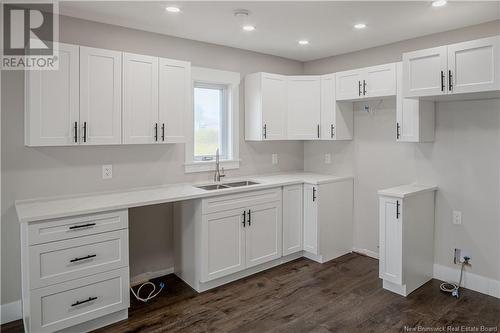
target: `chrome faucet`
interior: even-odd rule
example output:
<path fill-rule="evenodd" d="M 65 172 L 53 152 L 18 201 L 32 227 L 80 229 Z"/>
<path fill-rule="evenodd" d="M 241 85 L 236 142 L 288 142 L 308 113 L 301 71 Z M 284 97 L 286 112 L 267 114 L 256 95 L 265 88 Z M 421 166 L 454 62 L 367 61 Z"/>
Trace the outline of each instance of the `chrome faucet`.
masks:
<path fill-rule="evenodd" d="M 216 154 L 216 161 L 214 178 L 214 182 L 220 182 L 221 178 L 226 176 L 225 175 L 224 173 L 224 169 L 222 166 L 222 173 L 221 175 L 220 166 L 220 161 L 219 150 L 217 147 Z"/>

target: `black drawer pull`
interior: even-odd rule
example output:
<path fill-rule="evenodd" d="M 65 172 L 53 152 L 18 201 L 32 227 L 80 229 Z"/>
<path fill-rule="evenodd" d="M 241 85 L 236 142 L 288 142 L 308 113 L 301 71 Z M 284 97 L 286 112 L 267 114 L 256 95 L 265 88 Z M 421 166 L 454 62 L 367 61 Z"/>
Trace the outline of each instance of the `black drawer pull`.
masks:
<path fill-rule="evenodd" d="M 358 81 L 358 96 L 361 96 L 362 92 L 361 87 L 361 81 Z"/>
<path fill-rule="evenodd" d="M 445 76 L 444 71 L 441 71 L 441 91 L 444 92 L 445 90 L 445 84 L 444 79 L 445 81 Z"/>
<path fill-rule="evenodd" d="M 399 219 L 400 215 L 400 204 L 398 199 L 396 202 L 396 219 Z"/>
<path fill-rule="evenodd" d="M 243 222 L 242 223 L 244 228 L 246 225 L 246 211 L 244 211 L 242 215 L 243 215 Z"/>
<path fill-rule="evenodd" d="M 96 223 L 88 223 L 86 224 L 71 226 L 68 228 L 71 230 L 82 228 L 92 227 L 96 225 Z"/>
<path fill-rule="evenodd" d="M 97 299 L 97 297 L 89 297 L 88 299 L 81 301 L 76 301 L 75 303 L 71 304 L 71 307 L 77 306 L 83 304 L 93 301 Z"/>
<path fill-rule="evenodd" d="M 76 121 L 74 123 L 74 142 L 77 143 L 78 141 L 78 125 Z"/>
<path fill-rule="evenodd" d="M 91 254 L 93 255 L 88 255 L 84 257 L 75 258 L 70 260 L 71 263 L 80 261 L 96 257 L 96 254 Z"/>
<path fill-rule="evenodd" d="M 251 211 L 249 208 L 248 213 L 248 225 L 251 226 Z"/>

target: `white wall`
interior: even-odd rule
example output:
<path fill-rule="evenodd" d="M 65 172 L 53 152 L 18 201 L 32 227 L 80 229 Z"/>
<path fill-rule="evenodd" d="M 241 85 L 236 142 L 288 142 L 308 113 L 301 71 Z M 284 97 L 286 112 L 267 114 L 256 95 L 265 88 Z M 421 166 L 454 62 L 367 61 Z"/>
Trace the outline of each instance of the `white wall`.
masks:
<path fill-rule="evenodd" d="M 305 170 L 332 173 L 345 173 L 352 170 L 355 180 L 354 217 L 355 231 L 355 247 L 378 253 L 378 219 L 377 190 L 414 181 L 437 184 L 439 188 L 436 204 L 435 263 L 453 267 L 452 259 L 453 249 L 458 246 L 471 252 L 472 264 L 470 271 L 483 276 L 500 280 L 500 175 L 500 99 L 476 101 L 437 103 L 435 143 L 395 143 L 395 100 L 388 100 L 377 106 L 378 100 L 369 104 L 378 108 L 370 114 L 362 111 L 364 103 L 356 103 L 354 117 L 354 140 L 349 142 L 320 143 L 308 142 L 304 145 Z M 305 63 L 304 73 L 320 74 L 401 60 L 401 52 L 500 34 L 500 20 L 484 24 L 424 37 L 366 50 Z M 460 210 L 463 214 L 463 226 L 456 226 L 451 223 L 452 210 Z M 324 165 L 324 155 L 327 151 L 332 154 L 332 164 Z"/>
<path fill-rule="evenodd" d="M 210 173 L 184 175 L 184 145 L 154 145 L 91 147 L 60 147 L 28 148 L 23 145 L 23 118 L 24 102 L 23 73 L 15 71 L 4 71 L 2 75 L 2 154 L 1 267 L 1 305 L 20 299 L 20 256 L 19 227 L 13 201 L 19 199 L 99 191 L 180 182 L 211 179 Z M 66 17 L 60 19 L 60 40 L 64 42 L 192 61 L 193 65 L 240 72 L 242 77 L 248 73 L 262 71 L 290 74 L 301 74 L 303 69 L 302 63 L 277 57 L 215 45 Z M 171 248 L 170 205 L 161 205 L 131 210 L 130 217 L 130 229 L 144 231 L 130 236 L 130 261 L 132 274 L 167 268 L 172 265 Z M 239 170 L 226 172 L 230 176 L 303 169 L 303 144 L 299 142 L 261 143 L 248 143 L 240 139 L 241 166 Z M 101 164 L 113 164 L 113 180 L 101 180 Z M 244 133 L 243 126 L 244 97 L 242 84 L 240 88 L 240 133 Z M 271 165 L 271 153 L 279 153 L 279 165 Z"/>

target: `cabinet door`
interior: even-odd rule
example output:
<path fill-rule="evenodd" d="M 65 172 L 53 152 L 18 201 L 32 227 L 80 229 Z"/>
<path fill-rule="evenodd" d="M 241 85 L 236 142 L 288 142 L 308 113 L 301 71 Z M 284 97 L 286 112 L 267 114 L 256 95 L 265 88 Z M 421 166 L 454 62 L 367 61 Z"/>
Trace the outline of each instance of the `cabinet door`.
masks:
<path fill-rule="evenodd" d="M 25 71 L 26 86 L 25 139 L 25 144 L 29 146 L 53 146 L 78 144 L 78 136 L 79 106 L 78 102 L 79 70 L 79 46 L 59 43 L 59 53 L 58 70 L 35 71 L 29 70 Z"/>
<path fill-rule="evenodd" d="M 185 126 L 186 114 L 190 113 L 192 91 L 191 76 L 191 68 L 189 62 L 180 61 L 168 59 L 160 59 L 159 80 L 159 127 L 159 142 L 166 143 L 180 143 L 185 142 Z"/>
<path fill-rule="evenodd" d="M 297 252 L 302 251 L 303 247 L 303 185 L 291 185 L 283 187 L 283 256 Z"/>
<path fill-rule="evenodd" d="M 243 209 L 238 209 L 216 213 L 203 215 L 202 222 L 202 267 L 201 282 L 205 282 L 237 272 L 245 268 L 245 244 L 243 224 Z"/>
<path fill-rule="evenodd" d="M 332 74 L 321 76 L 321 113 L 320 117 L 321 127 L 320 134 L 322 140 L 335 140 L 335 108 L 336 104 L 335 97 L 335 76 L 336 75 Z"/>
<path fill-rule="evenodd" d="M 123 55 L 123 143 L 128 144 L 144 144 L 157 142 L 158 134 L 157 130 L 158 122 L 158 58 L 149 56 L 125 53 Z"/>
<path fill-rule="evenodd" d="M 318 197 L 319 195 L 317 186 L 309 184 L 304 184 L 304 194 L 303 198 L 304 206 L 304 251 L 306 251 L 318 255 L 319 242 L 318 233 Z"/>
<path fill-rule="evenodd" d="M 247 221 L 245 229 L 246 247 L 246 268 L 252 267 L 281 257 L 282 253 L 282 210 L 281 201 L 252 206 L 248 208 Z"/>
<path fill-rule="evenodd" d="M 264 136 L 264 140 L 285 140 L 287 137 L 286 129 L 287 123 L 286 115 L 287 111 L 287 86 L 286 77 L 279 75 L 265 73 L 262 77 L 262 99 L 261 103 L 262 113 L 262 123 Z"/>
<path fill-rule="evenodd" d="M 369 67 L 364 69 L 363 82 L 363 95 L 366 97 L 377 97 L 392 96 L 396 95 L 396 63 L 391 63 L 378 66 Z"/>
<path fill-rule="evenodd" d="M 288 126 L 287 131 L 288 139 L 297 140 L 304 140 L 319 139 L 320 135 L 320 99 L 321 95 L 320 78 L 317 76 L 290 76 L 288 79 L 288 107 L 287 118 Z"/>
<path fill-rule="evenodd" d="M 357 99 L 362 98 L 362 83 L 363 79 L 362 76 L 363 72 L 359 69 L 360 70 L 355 70 L 340 72 L 336 73 L 336 100 L 346 100 Z"/>
<path fill-rule="evenodd" d="M 122 52 L 86 47 L 80 47 L 80 135 L 82 144 L 98 145 L 101 144 L 117 144 L 121 143 L 121 92 L 122 87 L 121 66 Z"/>
<path fill-rule="evenodd" d="M 447 46 L 432 48 L 403 54 L 403 93 L 404 97 L 413 97 L 439 95 L 447 93 L 446 85 L 447 85 L 446 75 L 447 67 Z"/>
<path fill-rule="evenodd" d="M 448 76 L 449 84 L 448 88 L 450 93 L 468 93 L 495 90 L 500 90 L 500 57 L 499 53 L 500 41 L 500 36 L 487 38 L 450 45 L 448 47 Z"/>
<path fill-rule="evenodd" d="M 379 202 L 379 249 L 380 253 L 379 264 L 379 276 L 383 279 L 398 284 L 402 284 L 402 255 L 403 249 L 402 238 L 403 234 L 402 225 L 402 200 L 394 198 L 380 197 Z"/>
<path fill-rule="evenodd" d="M 403 74 L 402 71 L 402 63 L 398 63 L 397 70 L 397 85 L 396 108 L 396 140 L 400 142 L 419 142 L 418 123 L 418 106 L 419 100 L 415 99 L 403 98 L 402 87 Z"/>

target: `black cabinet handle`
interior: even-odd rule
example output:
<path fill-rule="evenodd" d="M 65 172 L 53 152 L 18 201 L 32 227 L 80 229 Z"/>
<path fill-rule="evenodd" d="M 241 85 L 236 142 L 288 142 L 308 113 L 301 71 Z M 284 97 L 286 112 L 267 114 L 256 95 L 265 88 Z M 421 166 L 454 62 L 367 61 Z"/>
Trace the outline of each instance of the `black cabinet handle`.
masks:
<path fill-rule="evenodd" d="M 358 81 L 358 96 L 361 96 L 362 91 L 361 90 L 361 81 Z"/>
<path fill-rule="evenodd" d="M 320 126 L 318 123 L 317 128 L 317 138 L 320 138 Z"/>
<path fill-rule="evenodd" d="M 90 297 L 87 299 L 82 301 L 78 301 L 72 304 L 71 303 L 71 307 L 77 306 L 79 305 L 93 301 L 97 299 L 97 297 Z"/>
<path fill-rule="evenodd" d="M 441 91 L 444 92 L 445 90 L 445 84 L 444 79 L 445 81 L 445 76 L 444 71 L 441 71 Z"/>
<path fill-rule="evenodd" d="M 248 225 L 251 226 L 251 211 L 249 208 L 248 213 Z"/>
<path fill-rule="evenodd" d="M 246 225 L 246 211 L 244 211 L 242 215 L 243 215 L 243 221 L 242 224 L 243 222 L 243 227 L 247 226 Z"/>
<path fill-rule="evenodd" d="M 70 260 L 71 263 L 80 261 L 93 258 L 97 256 L 96 254 L 91 254 L 93 255 L 88 255 L 84 257 L 78 257 Z"/>
<path fill-rule="evenodd" d="M 397 124 L 397 139 L 400 139 L 400 125 L 398 121 Z"/>
<path fill-rule="evenodd" d="M 448 86 L 450 93 L 453 89 L 453 77 L 452 72 L 450 69 L 448 72 L 448 84 L 449 84 Z"/>
<path fill-rule="evenodd" d="M 334 138 L 334 131 L 335 127 L 332 123 L 331 125 L 331 138 Z"/>
<path fill-rule="evenodd" d="M 396 219 L 399 219 L 400 215 L 400 210 L 399 212 L 400 206 L 399 200 L 397 200 L 396 203 Z"/>
<path fill-rule="evenodd" d="M 81 228 L 85 228 L 92 227 L 96 225 L 96 223 L 88 223 L 86 224 L 70 226 L 69 229 L 70 230 L 78 229 Z"/>
<path fill-rule="evenodd" d="M 83 129 L 83 142 L 86 143 L 87 141 L 87 124 L 88 123 L 84 122 Z"/>
<path fill-rule="evenodd" d="M 367 81 L 363 80 L 363 96 L 367 95 L 366 94 L 366 82 Z"/>
<path fill-rule="evenodd" d="M 264 124 L 263 129 L 263 136 L 265 140 L 267 137 L 267 124 Z"/>
<path fill-rule="evenodd" d="M 74 123 L 74 142 L 77 143 L 78 141 L 78 135 L 77 137 L 78 127 L 76 120 Z"/>
<path fill-rule="evenodd" d="M 317 188 L 313 187 L 312 199 L 313 203 L 316 199 L 316 189 Z"/>
<path fill-rule="evenodd" d="M 162 126 L 162 141 L 165 141 L 165 123 L 163 123 Z"/>
<path fill-rule="evenodd" d="M 155 131 L 154 138 L 157 143 L 158 139 L 158 123 L 155 123 L 154 130 Z"/>

